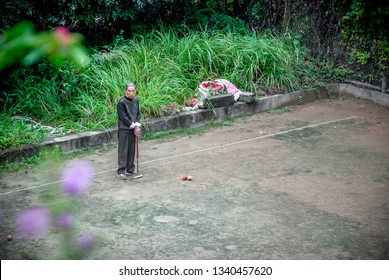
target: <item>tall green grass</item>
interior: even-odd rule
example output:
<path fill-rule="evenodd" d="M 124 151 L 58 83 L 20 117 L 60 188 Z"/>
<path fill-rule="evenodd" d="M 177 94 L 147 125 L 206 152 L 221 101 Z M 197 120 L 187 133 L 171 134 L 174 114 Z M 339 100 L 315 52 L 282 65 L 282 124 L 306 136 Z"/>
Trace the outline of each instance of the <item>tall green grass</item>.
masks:
<path fill-rule="evenodd" d="M 46 125 L 59 126 L 72 131 L 96 130 L 116 126 L 116 103 L 124 93 L 125 82 L 131 81 L 137 84 L 142 114 L 145 119 L 162 116 L 166 106 L 172 104 L 183 106 L 185 98 L 193 97 L 199 82 L 207 79 L 224 78 L 232 82 L 241 90 L 257 93 L 259 89 L 290 91 L 299 87 L 297 71 L 305 52 L 291 40 L 282 36 L 254 33 L 243 35 L 232 32 L 203 31 L 199 32 L 191 31 L 181 32 L 169 30 L 154 31 L 151 35 L 128 41 L 122 40 L 122 45 L 117 45 L 108 52 L 94 54 L 92 64 L 86 69 L 72 69 L 68 67 L 52 72 L 50 76 L 40 79 L 26 79 L 18 84 L 10 95 L 15 96 L 15 106 L 3 113 L 1 120 L 3 137 L 0 141 L 0 150 L 14 145 L 10 140 L 13 132 L 10 116 L 15 114 L 26 115 Z"/>
<path fill-rule="evenodd" d="M 201 32 L 193 32 L 183 35 L 176 32 L 154 32 L 152 37 L 144 37 L 136 41 L 130 41 L 109 53 L 95 55 L 94 62 L 87 77 L 95 87 L 96 94 L 114 103 L 123 92 L 123 86 L 126 81 L 133 81 L 137 83 L 139 94 L 142 100 L 142 109 L 146 117 L 160 114 L 160 108 L 170 102 L 178 102 L 182 104 L 184 98 L 192 96 L 199 82 L 206 79 L 213 79 L 219 77 L 225 78 L 236 84 L 241 90 L 257 92 L 259 87 L 266 89 L 273 88 L 292 90 L 298 88 L 298 80 L 294 71 L 298 61 L 294 46 L 284 38 L 267 35 L 252 34 L 244 36 L 233 33 Z"/>

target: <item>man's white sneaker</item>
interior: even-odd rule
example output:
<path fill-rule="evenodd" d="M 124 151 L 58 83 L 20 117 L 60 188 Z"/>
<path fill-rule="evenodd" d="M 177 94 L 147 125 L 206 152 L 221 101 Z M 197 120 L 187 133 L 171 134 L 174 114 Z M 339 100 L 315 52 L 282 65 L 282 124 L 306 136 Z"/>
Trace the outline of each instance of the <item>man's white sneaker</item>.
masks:
<path fill-rule="evenodd" d="M 120 180 L 126 180 L 127 178 L 128 177 L 124 174 L 117 174 L 117 178 Z"/>

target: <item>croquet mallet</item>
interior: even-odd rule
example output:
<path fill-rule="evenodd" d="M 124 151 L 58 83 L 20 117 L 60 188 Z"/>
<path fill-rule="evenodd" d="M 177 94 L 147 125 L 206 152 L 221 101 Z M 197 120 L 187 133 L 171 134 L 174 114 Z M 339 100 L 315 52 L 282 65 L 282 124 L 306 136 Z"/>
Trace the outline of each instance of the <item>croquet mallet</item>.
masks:
<path fill-rule="evenodd" d="M 137 173 L 134 177 L 133 175 L 133 179 L 138 179 L 143 177 L 143 175 L 139 173 L 139 138 L 140 137 L 136 136 L 136 165 Z"/>

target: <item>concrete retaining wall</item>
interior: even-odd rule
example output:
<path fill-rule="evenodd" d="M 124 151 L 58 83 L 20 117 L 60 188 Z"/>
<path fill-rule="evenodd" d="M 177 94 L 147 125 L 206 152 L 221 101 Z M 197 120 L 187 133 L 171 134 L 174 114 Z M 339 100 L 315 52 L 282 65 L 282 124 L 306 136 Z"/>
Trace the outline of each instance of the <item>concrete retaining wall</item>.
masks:
<path fill-rule="evenodd" d="M 190 127 L 200 127 L 211 121 L 217 122 L 231 118 L 254 114 L 282 107 L 307 103 L 315 101 L 324 98 L 342 95 L 351 95 L 360 98 L 367 99 L 384 106 L 389 106 L 389 95 L 375 91 L 363 89 L 347 84 L 327 84 L 329 85 L 308 90 L 297 91 L 280 95 L 276 95 L 257 98 L 252 103 L 236 102 L 232 105 L 210 109 L 203 109 L 185 112 L 163 118 L 152 119 L 143 124 L 142 136 L 161 131 L 177 130 Z M 56 146 L 62 151 L 69 152 L 109 144 L 117 143 L 117 128 L 112 128 L 102 131 L 94 131 L 55 138 L 44 142 L 27 145 L 12 149 L 4 150 L 0 156 L 0 163 L 13 162 L 36 155 L 44 149 Z"/>
<path fill-rule="evenodd" d="M 352 85 L 350 84 L 342 83 L 340 84 L 339 85 L 339 95 L 342 95 L 351 96 L 364 99 L 369 100 L 377 104 L 384 106 L 389 107 L 389 94 L 383 93 L 379 91 L 371 90 L 358 87 Z"/>

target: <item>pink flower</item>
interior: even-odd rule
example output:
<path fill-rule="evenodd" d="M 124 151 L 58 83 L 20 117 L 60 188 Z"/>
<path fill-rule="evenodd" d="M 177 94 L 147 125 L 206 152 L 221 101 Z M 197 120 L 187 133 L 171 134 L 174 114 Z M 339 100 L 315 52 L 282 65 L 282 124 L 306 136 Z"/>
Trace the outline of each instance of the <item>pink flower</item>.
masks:
<path fill-rule="evenodd" d="M 36 235 L 41 233 L 45 231 L 49 228 L 50 224 L 50 217 L 49 212 L 46 208 L 38 207 L 32 207 L 24 210 L 19 213 L 16 219 L 16 224 L 20 232 L 25 235 L 30 236 Z"/>
<path fill-rule="evenodd" d="M 69 46 L 72 41 L 72 38 L 71 33 L 66 27 L 62 26 L 58 26 L 53 30 L 55 37 L 59 40 L 61 44 L 67 46 L 68 44 Z"/>
<path fill-rule="evenodd" d="M 84 161 L 74 161 L 64 168 L 62 175 L 62 188 L 65 193 L 69 196 L 74 196 L 84 191 L 88 188 L 92 181 L 93 177 L 93 168 L 88 162 Z"/>
<path fill-rule="evenodd" d="M 57 218 L 57 223 L 60 228 L 65 231 L 69 230 L 72 227 L 73 223 L 73 218 L 69 213 L 63 212 L 59 214 Z"/>
<path fill-rule="evenodd" d="M 215 90 L 222 90 L 223 89 L 223 85 L 219 84 L 214 84 L 212 89 Z"/>
<path fill-rule="evenodd" d="M 92 235 L 86 234 L 82 234 L 84 235 L 79 236 L 77 240 L 78 246 L 82 249 L 86 251 L 89 251 L 93 249 L 95 245 L 95 240 Z"/>

